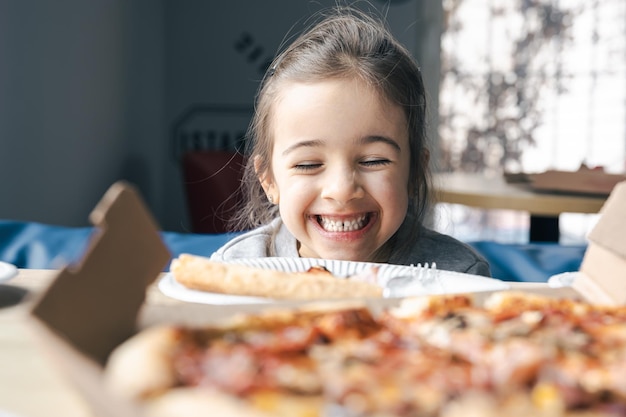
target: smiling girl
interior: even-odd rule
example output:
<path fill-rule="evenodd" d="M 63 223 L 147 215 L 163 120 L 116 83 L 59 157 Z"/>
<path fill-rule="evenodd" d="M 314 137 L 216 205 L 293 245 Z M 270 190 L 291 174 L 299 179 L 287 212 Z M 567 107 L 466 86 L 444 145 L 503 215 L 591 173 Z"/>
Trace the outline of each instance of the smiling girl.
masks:
<path fill-rule="evenodd" d="M 399 44 L 381 22 L 366 14 L 350 8 L 337 8 L 299 37 L 275 59 L 261 86 L 248 140 L 248 163 L 243 177 L 248 200 L 236 219 L 238 230 L 252 230 L 233 239 L 212 255 L 215 260 L 268 256 L 304 257 L 401 264 L 436 263 L 436 268 L 489 276 L 488 263 L 467 245 L 451 237 L 438 233 L 423 226 L 424 217 L 430 205 L 431 180 L 425 130 L 426 98 L 420 70 L 405 48 Z"/>

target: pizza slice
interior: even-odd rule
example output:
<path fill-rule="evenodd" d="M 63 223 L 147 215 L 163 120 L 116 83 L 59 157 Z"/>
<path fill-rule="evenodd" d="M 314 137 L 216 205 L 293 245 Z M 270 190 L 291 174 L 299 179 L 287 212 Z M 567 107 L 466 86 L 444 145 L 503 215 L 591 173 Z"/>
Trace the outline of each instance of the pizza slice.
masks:
<path fill-rule="evenodd" d="M 513 396 L 520 409 L 535 409 L 534 415 L 577 416 L 609 416 L 626 415 L 626 380 L 620 377 L 626 370 L 626 308 L 599 306 L 569 299 L 548 297 L 524 292 L 507 291 L 493 293 L 482 305 L 476 305 L 468 295 L 406 299 L 400 307 L 386 314 L 387 327 L 399 329 L 407 340 L 445 351 L 458 361 L 468 364 L 473 380 L 466 390 L 481 392 L 496 401 L 501 411 Z"/>
<path fill-rule="evenodd" d="M 188 288 L 211 292 L 237 295 L 263 297 L 274 299 L 287 299 L 300 300 L 323 299 L 356 298 L 377 298 L 382 296 L 382 289 L 376 282 L 375 277 L 376 271 L 366 271 L 359 276 L 344 278 L 337 277 L 322 267 L 314 267 L 304 272 L 290 272 L 259 268 L 244 265 L 218 262 L 205 257 L 187 254 L 182 254 L 177 258 L 173 260 L 170 269 L 175 280 Z"/>
<path fill-rule="evenodd" d="M 116 349 L 108 360 L 105 376 L 106 386 L 120 396 L 140 401 L 154 416 L 203 415 L 272 416 L 310 417 L 318 416 L 323 406 L 323 385 L 316 362 L 310 353 L 315 346 L 329 344 L 340 339 L 362 340 L 379 328 L 369 311 L 360 305 L 349 307 L 344 303 L 327 307 L 304 308 L 298 311 L 276 310 L 257 315 L 239 316 L 220 327 L 195 328 L 171 326 L 156 327 L 144 330 Z"/>
<path fill-rule="evenodd" d="M 626 308 L 608 308 L 565 299 L 556 299 L 525 293 L 503 292 L 494 294 L 483 303 L 477 303 L 472 295 L 440 295 L 403 299 L 398 307 L 383 309 L 376 314 L 359 302 L 306 305 L 297 309 L 269 310 L 263 313 L 240 316 L 220 326 L 184 327 L 167 325 L 144 330 L 117 348 L 110 357 L 105 372 L 107 387 L 144 405 L 150 416 L 207 415 L 326 417 L 337 416 L 516 417 L 616 417 L 626 414 Z"/>

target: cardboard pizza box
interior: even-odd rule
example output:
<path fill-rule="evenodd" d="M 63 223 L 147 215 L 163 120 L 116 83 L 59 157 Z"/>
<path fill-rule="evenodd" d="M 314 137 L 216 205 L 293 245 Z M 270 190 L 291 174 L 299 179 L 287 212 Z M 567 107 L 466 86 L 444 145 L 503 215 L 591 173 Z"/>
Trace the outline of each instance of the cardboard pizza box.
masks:
<path fill-rule="evenodd" d="M 599 220 L 588 235 L 589 244 L 580 267 L 580 271 L 572 286 L 589 301 L 612 305 L 626 305 L 626 181 L 622 181 L 615 186 L 600 212 Z"/>
<path fill-rule="evenodd" d="M 90 221 L 97 227 L 83 258 L 77 265 L 70 265 L 61 270 L 49 287 L 34 303 L 32 315 L 37 335 L 41 338 L 44 352 L 84 397 L 98 417 L 140 417 L 139 409 L 132 403 L 111 396 L 103 386 L 102 371 L 107 358 L 113 349 L 137 331 L 138 323 L 147 288 L 165 267 L 170 258 L 169 251 L 160 238 L 155 222 L 132 185 L 120 181 L 109 189 L 91 214 Z"/>
<path fill-rule="evenodd" d="M 61 270 L 45 292 L 33 303 L 32 314 L 33 322 L 46 353 L 88 402 L 97 417 L 141 417 L 141 408 L 136 404 L 116 397 L 104 388 L 103 371 L 108 355 L 121 343 L 140 329 L 157 323 L 172 322 L 191 324 L 210 323 L 238 313 L 260 311 L 270 305 L 228 306 L 213 306 L 189 303 L 182 306 L 153 306 L 145 304 L 146 290 L 163 272 L 172 256 L 160 237 L 156 223 L 133 186 L 121 181 L 110 188 L 89 217 L 97 229 L 82 260 Z M 534 287 L 528 290 L 552 295 L 584 298 L 592 302 L 626 303 L 626 245 L 620 238 L 626 231 L 623 213 L 626 207 L 626 182 L 618 186 L 605 205 L 601 219 L 590 236 L 592 243 L 587 253 L 574 287 L 562 288 Z M 272 303 L 270 308 L 297 307 L 306 301 Z M 388 306 L 398 301 L 384 299 L 367 304 L 375 307 Z"/>

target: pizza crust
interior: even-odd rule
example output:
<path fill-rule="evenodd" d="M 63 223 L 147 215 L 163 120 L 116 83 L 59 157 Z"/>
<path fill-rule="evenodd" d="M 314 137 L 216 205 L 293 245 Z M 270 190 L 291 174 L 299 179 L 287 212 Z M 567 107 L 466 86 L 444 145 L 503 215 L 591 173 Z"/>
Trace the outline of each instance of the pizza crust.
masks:
<path fill-rule="evenodd" d="M 125 398 L 134 399 L 142 399 L 157 395 L 170 389 L 177 383 L 171 357 L 179 339 L 177 329 L 169 326 L 158 326 L 143 330 L 132 337 L 116 348 L 108 359 L 104 380 L 105 386 L 115 394 Z"/>
<path fill-rule="evenodd" d="M 271 414 L 256 410 L 238 399 L 210 389 L 188 388 L 176 388 L 170 390 L 162 395 L 149 400 L 145 404 L 145 410 L 150 417 L 196 417 L 209 416 L 232 417 L 269 417 L 273 415 Z"/>
<path fill-rule="evenodd" d="M 292 299 L 297 300 L 355 298 L 378 298 L 382 296 L 382 287 L 372 283 L 339 278 L 334 276 L 327 271 L 315 270 L 304 272 L 289 272 L 257 268 L 242 265 L 217 262 L 204 257 L 187 254 L 182 254 L 177 258 L 173 260 L 170 269 L 174 279 L 188 288 L 211 292 L 238 295 L 263 297 L 275 299 Z"/>

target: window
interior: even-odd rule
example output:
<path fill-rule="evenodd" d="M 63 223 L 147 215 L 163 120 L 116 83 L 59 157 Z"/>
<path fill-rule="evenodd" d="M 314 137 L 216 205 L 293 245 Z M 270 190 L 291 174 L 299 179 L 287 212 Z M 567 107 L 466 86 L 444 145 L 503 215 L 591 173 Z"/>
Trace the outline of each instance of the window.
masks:
<path fill-rule="evenodd" d="M 481 172 L 498 175 L 508 172 L 539 172 L 549 169 L 576 170 L 580 165 L 601 166 L 608 172 L 624 173 L 626 166 L 626 0 L 443 0 L 444 24 L 441 42 L 441 77 L 439 101 L 440 169 L 446 171 Z M 518 242 L 527 239 L 528 216 L 524 213 L 484 212 L 457 207 L 443 207 L 439 213 L 439 228 L 464 240 L 493 239 Z M 563 214 L 561 218 L 562 242 L 579 242 L 584 240 L 597 215 Z M 446 221 L 456 224 L 466 224 L 468 230 L 447 230 Z"/>

